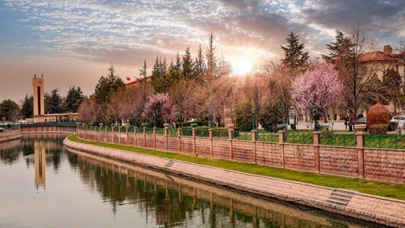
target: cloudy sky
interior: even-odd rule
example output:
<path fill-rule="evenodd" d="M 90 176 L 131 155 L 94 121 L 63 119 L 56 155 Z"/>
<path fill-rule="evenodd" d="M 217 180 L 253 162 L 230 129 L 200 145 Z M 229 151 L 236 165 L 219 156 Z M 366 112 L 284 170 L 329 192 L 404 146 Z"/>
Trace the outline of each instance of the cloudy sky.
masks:
<path fill-rule="evenodd" d="M 58 87 L 64 97 L 69 86 L 80 86 L 87 96 L 93 93 L 95 84 L 100 76 L 107 74 L 107 69 L 112 62 L 119 76 L 136 78 L 145 58 L 150 69 L 157 55 L 171 59 L 178 51 L 181 55 L 188 45 L 194 56 L 200 43 L 205 51 L 209 34 L 214 33 L 217 54 L 222 56 L 232 64 L 235 72 L 240 74 L 253 65 L 257 65 L 265 59 L 282 57 L 281 45 L 285 44 L 285 38 L 291 31 L 298 34 L 313 59 L 325 51 L 324 46 L 333 40 L 336 29 L 347 32 L 358 24 L 368 36 L 376 39 L 379 44 L 374 48 L 379 49 L 385 44 L 390 44 L 395 48 L 399 41 L 405 39 L 405 1 L 401 0 L 235 0 L 210 0 L 90 0 L 0 0 L 0 66 L 2 70 L 0 88 L 0 102 L 5 99 L 11 99 L 19 102 L 27 93 L 32 95 L 31 80 L 33 74 L 44 74 L 46 91 Z"/>

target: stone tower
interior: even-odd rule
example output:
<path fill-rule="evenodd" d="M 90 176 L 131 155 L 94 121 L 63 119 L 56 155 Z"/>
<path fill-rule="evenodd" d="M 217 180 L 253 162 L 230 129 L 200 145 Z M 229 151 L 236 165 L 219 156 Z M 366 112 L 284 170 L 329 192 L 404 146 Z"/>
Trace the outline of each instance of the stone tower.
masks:
<path fill-rule="evenodd" d="M 43 75 L 41 75 L 41 78 L 39 78 L 35 75 L 34 74 L 33 81 L 33 102 L 34 116 L 44 115 L 45 114 L 44 101 L 44 82 Z"/>

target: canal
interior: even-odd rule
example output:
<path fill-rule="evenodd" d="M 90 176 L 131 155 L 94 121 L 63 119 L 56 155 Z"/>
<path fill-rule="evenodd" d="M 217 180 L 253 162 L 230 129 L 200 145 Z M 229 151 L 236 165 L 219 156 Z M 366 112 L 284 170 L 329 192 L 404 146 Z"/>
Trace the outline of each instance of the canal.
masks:
<path fill-rule="evenodd" d="M 28 135 L 19 140 L 0 144 L 0 227 L 18 228 L 23 227 L 177 227 L 296 227 L 304 228 L 342 227 L 382 227 L 382 226 L 328 213 L 315 209 L 269 199 L 266 199 L 173 175 L 169 175 L 158 171 L 102 158 L 77 151 L 70 151 L 63 147 L 64 135 Z"/>

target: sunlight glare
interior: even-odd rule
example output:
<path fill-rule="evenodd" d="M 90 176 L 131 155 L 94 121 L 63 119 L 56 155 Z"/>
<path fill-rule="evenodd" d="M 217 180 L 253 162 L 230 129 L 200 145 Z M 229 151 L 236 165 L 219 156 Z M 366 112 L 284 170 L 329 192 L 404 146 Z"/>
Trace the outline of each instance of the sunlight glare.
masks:
<path fill-rule="evenodd" d="M 244 59 L 239 59 L 231 61 L 233 71 L 234 75 L 242 76 L 248 74 L 252 71 L 252 67 L 253 63 L 252 60 Z"/>

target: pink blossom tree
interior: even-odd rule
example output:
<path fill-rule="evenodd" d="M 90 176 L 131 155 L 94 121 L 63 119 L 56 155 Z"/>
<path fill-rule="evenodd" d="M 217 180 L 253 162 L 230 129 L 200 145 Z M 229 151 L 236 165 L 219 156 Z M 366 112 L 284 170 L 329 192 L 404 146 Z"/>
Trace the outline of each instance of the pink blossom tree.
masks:
<path fill-rule="evenodd" d="M 342 96 L 342 90 L 343 86 L 338 77 L 338 73 L 331 64 L 320 64 L 302 74 L 293 80 L 291 93 L 295 106 L 300 113 L 306 113 L 311 111 L 312 107 L 317 106 L 319 114 L 325 114 L 329 108 L 336 108 L 341 104 Z"/>
<path fill-rule="evenodd" d="M 144 118 L 148 118 L 153 116 L 154 112 L 156 116 L 156 119 L 160 122 L 174 121 L 176 117 L 176 113 L 177 109 L 175 105 L 173 103 L 168 94 L 164 93 L 159 93 L 149 97 L 149 98 L 145 105 L 143 112 L 141 116 Z"/>

